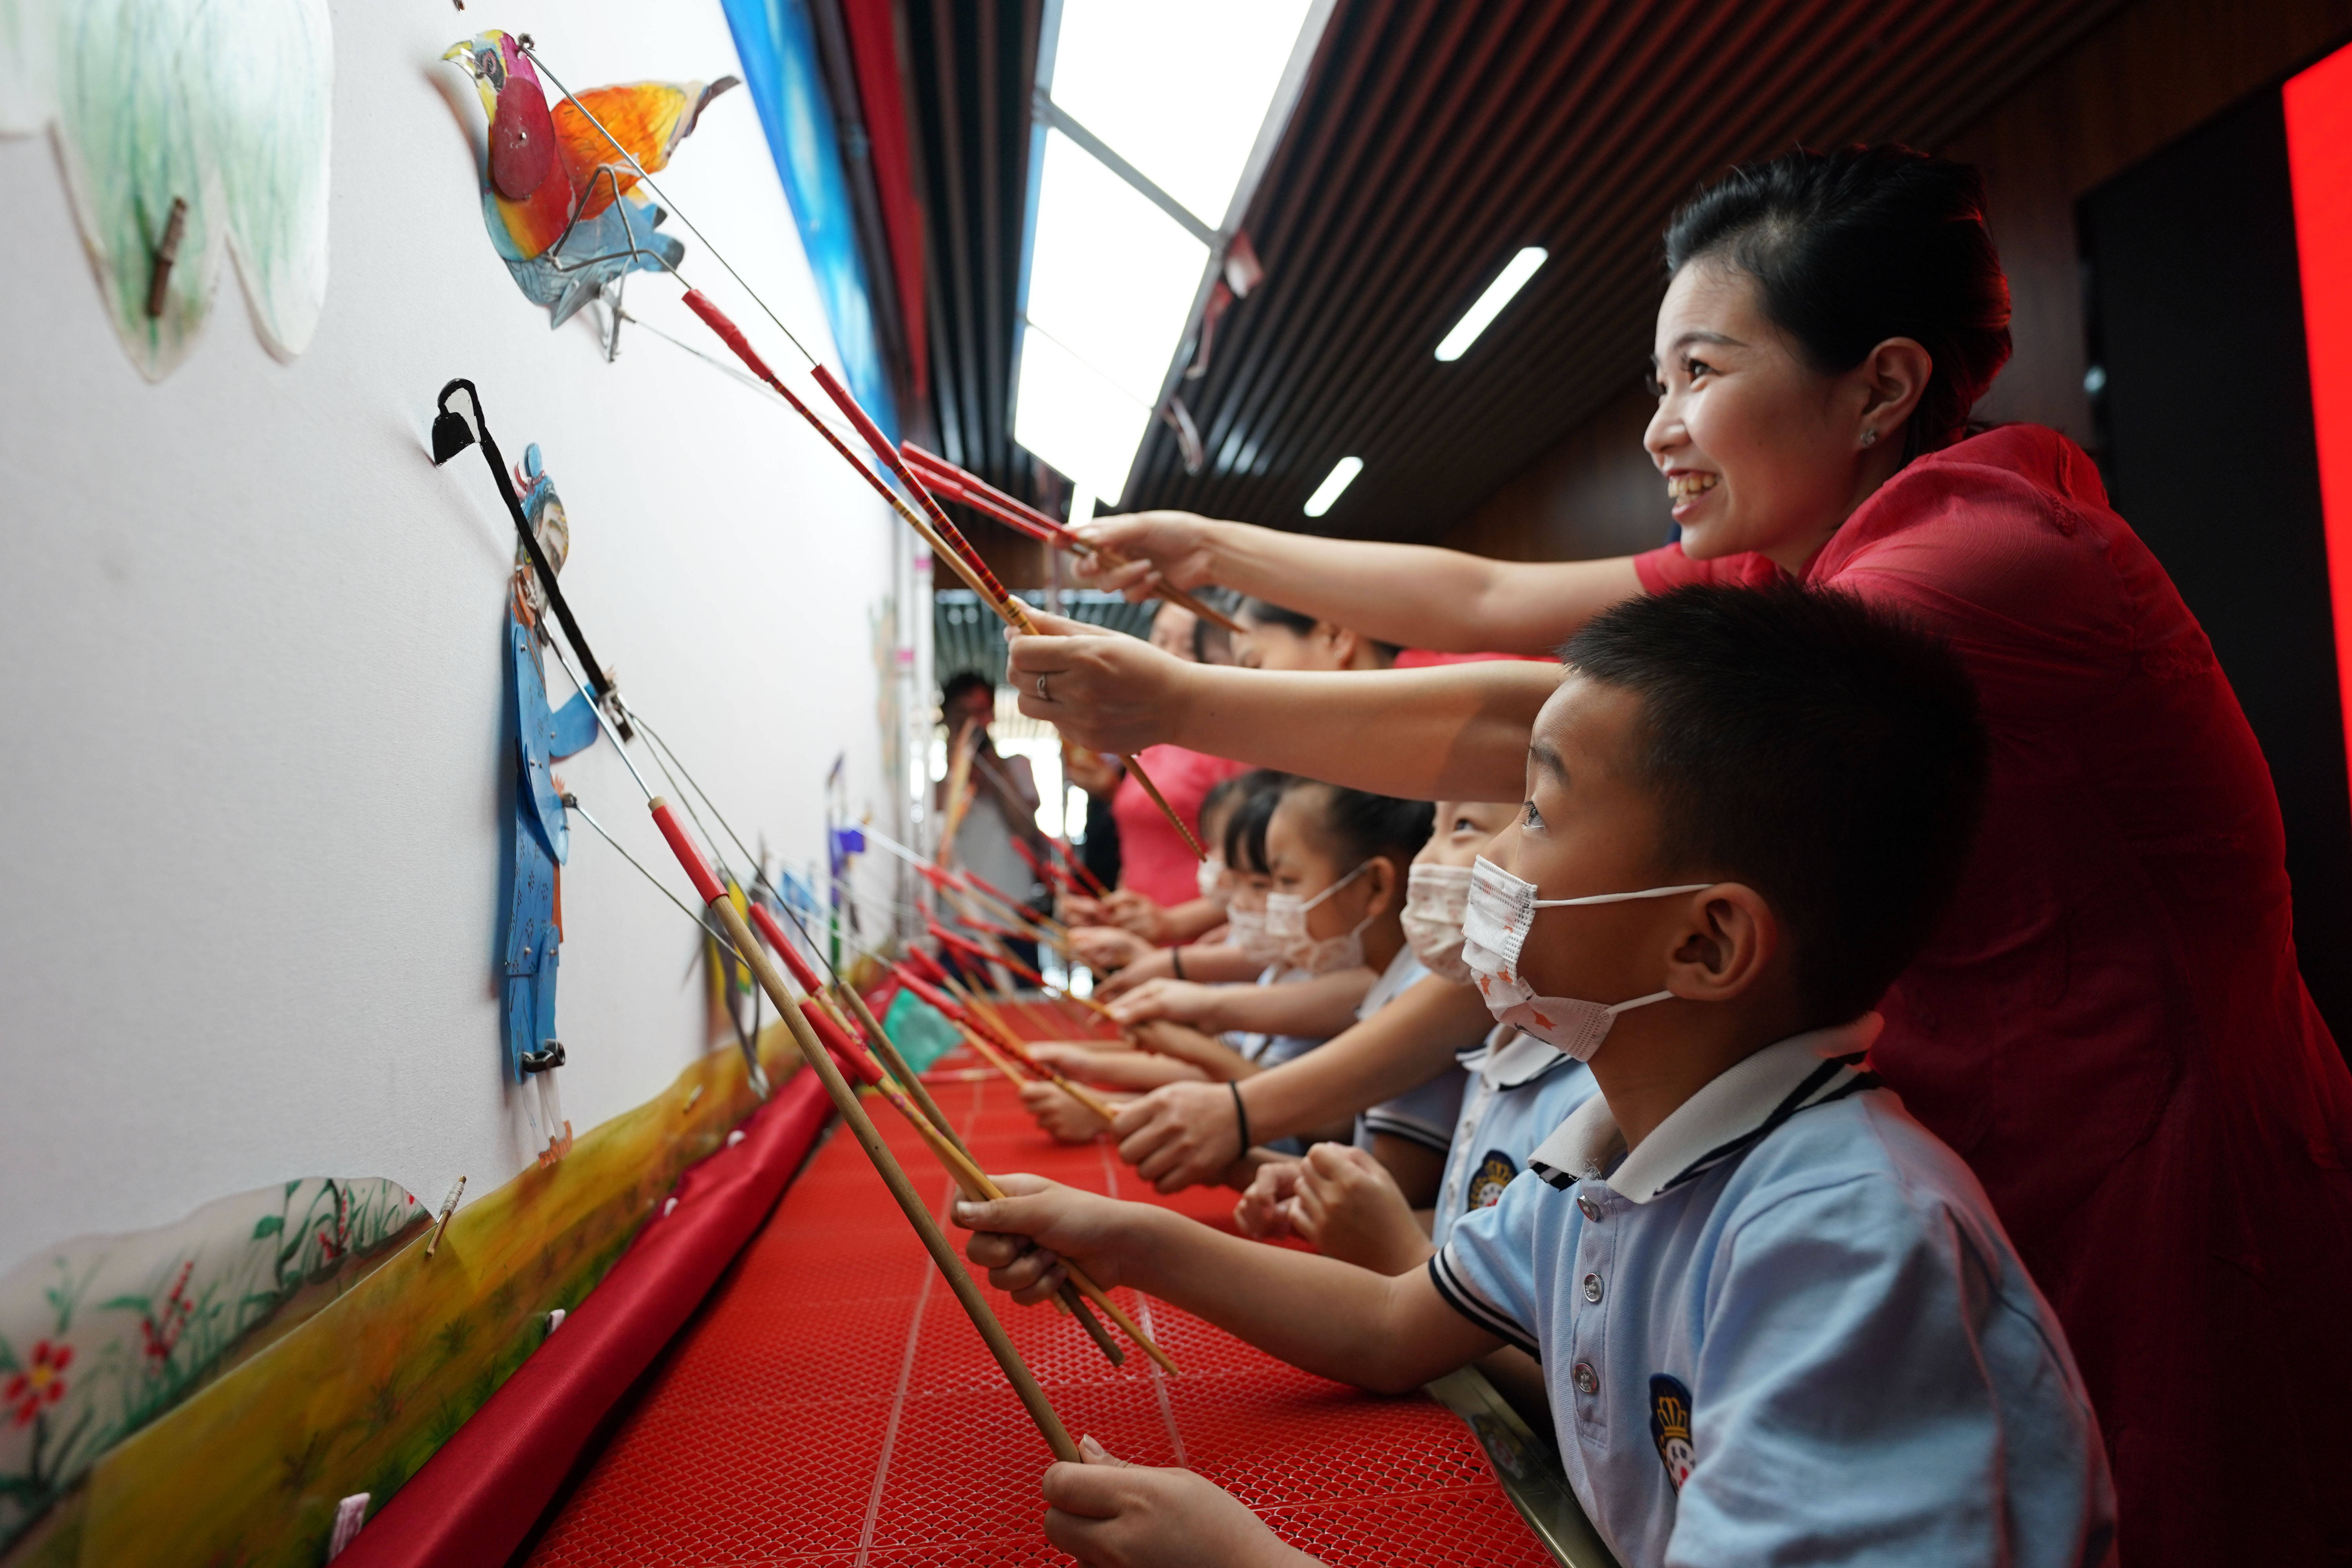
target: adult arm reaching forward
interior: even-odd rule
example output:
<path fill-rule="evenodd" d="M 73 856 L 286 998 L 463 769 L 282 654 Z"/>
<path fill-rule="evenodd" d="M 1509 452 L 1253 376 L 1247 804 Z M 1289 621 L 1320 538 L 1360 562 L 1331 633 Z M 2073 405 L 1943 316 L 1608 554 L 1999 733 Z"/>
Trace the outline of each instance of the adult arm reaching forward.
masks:
<path fill-rule="evenodd" d="M 1181 662 L 1133 637 L 1035 613 L 1047 635 L 1012 638 L 1009 672 L 1024 714 L 1053 722 L 1075 744 L 1130 754 L 1153 744 L 1167 743 L 1400 798 L 1517 802 L 1524 795 L 1526 746 L 1535 715 L 1559 681 L 1558 667 L 1512 661 L 1468 664 L 1414 670 L 1322 673 L 1265 671 Z"/>
<path fill-rule="evenodd" d="M 1094 520 L 1080 531 L 1130 559 L 1118 566 L 1095 571 L 1099 556 L 1081 559 L 1079 576 L 1139 602 L 1163 581 L 1181 589 L 1218 584 L 1397 646 L 1447 651 L 1551 652 L 1597 613 L 1642 591 L 1631 557 L 1538 563 L 1506 562 L 1432 547 L 1320 538 L 1171 510 L 1154 510 Z"/>

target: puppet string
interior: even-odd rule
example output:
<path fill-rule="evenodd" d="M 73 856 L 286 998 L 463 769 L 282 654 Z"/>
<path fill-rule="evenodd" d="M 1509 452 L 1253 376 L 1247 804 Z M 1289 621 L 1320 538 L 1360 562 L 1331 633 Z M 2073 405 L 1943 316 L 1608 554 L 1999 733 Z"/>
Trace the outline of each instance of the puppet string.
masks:
<path fill-rule="evenodd" d="M 636 159 L 580 100 L 547 63 L 532 43 L 521 45 L 537 68 L 553 81 L 563 97 L 601 133 L 634 173 L 669 209 L 797 349 L 813 364 L 819 362 L 768 305 L 677 203 L 667 195 Z M 665 268 L 677 277 L 677 269 L 662 258 Z"/>
<path fill-rule="evenodd" d="M 779 400 L 773 388 L 758 377 L 714 355 L 709 353 L 668 333 L 656 325 L 624 309 L 617 311 L 621 319 L 710 365 L 772 403 Z M 812 411 L 811 416 L 814 423 L 838 436 L 856 433 L 844 426 Z"/>
<path fill-rule="evenodd" d="M 621 857 L 709 936 L 738 963 L 749 967 L 748 963 L 725 934 L 711 925 L 706 913 L 698 913 L 673 892 L 634 856 L 578 802 L 576 796 L 568 794 L 561 798 L 569 811 L 576 814 Z"/>

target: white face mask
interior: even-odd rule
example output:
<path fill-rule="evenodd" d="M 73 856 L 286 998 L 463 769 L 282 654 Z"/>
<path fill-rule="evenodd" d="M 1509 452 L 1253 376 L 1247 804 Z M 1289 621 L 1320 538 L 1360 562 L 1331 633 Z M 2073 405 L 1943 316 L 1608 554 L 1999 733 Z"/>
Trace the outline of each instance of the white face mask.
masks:
<path fill-rule="evenodd" d="M 1263 903 L 1246 904 L 1237 899 L 1227 908 L 1228 939 L 1249 961 L 1261 966 L 1274 963 L 1282 956 L 1282 944 L 1272 936 L 1268 929 L 1266 910 Z"/>
<path fill-rule="evenodd" d="M 1196 884 L 1199 897 L 1202 899 L 1217 899 L 1224 873 L 1224 866 L 1221 858 L 1212 857 L 1200 862 L 1196 869 Z"/>
<path fill-rule="evenodd" d="M 1694 884 L 1563 900 L 1539 900 L 1535 886 L 1481 857 L 1475 864 L 1465 912 L 1463 956 L 1495 1016 L 1580 1061 L 1589 1060 L 1601 1044 L 1618 1014 L 1668 998 L 1668 989 L 1609 1005 L 1571 998 L 1537 996 L 1518 974 L 1519 954 L 1538 909 L 1602 904 L 1700 891 L 1714 884 Z"/>
<path fill-rule="evenodd" d="M 1474 874 L 1471 867 L 1418 864 L 1410 868 L 1407 899 L 1401 915 L 1406 938 L 1416 957 L 1433 973 L 1456 983 L 1467 983 L 1473 976 L 1463 956 L 1464 920 Z"/>
<path fill-rule="evenodd" d="M 1269 935 L 1281 943 L 1282 957 L 1288 965 L 1309 975 L 1328 974 L 1366 964 L 1360 935 L 1375 918 L 1369 914 L 1350 931 L 1336 938 L 1316 939 L 1307 934 L 1307 913 L 1370 868 L 1369 859 L 1310 900 L 1301 900 L 1297 895 L 1277 892 L 1267 895 L 1265 916 Z"/>

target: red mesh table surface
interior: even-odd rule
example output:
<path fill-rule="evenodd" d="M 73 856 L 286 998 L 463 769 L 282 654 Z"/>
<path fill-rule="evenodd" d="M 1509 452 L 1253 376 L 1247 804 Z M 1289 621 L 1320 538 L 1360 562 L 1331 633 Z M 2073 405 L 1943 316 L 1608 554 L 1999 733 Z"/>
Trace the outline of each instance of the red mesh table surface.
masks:
<path fill-rule="evenodd" d="M 1051 1456 L 853 1140 L 835 1135 L 802 1174 L 559 1511 L 528 1559 L 534 1568 L 815 1563 L 1066 1563 L 1043 1538 L 1038 1479 Z M 1512 1509 L 1473 1436 L 1451 1414 L 1422 1397 L 1382 1399 L 1293 1370 L 1191 1316 L 1124 1289 L 1117 1297 L 1184 1369 L 1167 1378 L 1138 1351 L 1114 1369 L 1072 1321 L 1045 1309 L 1022 1309 L 982 1285 L 1074 1436 L 1089 1433 L 1124 1459 L 1189 1466 L 1233 1490 L 1293 1543 L 1334 1563 L 1548 1564 L 1552 1561 Z M 981 1162 L 994 1172 L 1027 1171 L 1225 1224 L 1233 1195 L 1214 1188 L 1159 1199 L 1100 1146 L 1057 1146 L 1036 1131 L 1004 1083 L 940 1083 L 936 1092 Z M 893 1149 L 943 1215 L 951 1187 L 918 1137 L 879 1101 L 869 1103 Z"/>

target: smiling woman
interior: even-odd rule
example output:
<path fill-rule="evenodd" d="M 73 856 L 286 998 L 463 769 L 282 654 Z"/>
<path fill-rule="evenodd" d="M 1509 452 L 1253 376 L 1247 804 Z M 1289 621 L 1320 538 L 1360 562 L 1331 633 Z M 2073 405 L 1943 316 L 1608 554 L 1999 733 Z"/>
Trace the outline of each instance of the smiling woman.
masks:
<path fill-rule="evenodd" d="M 1129 592 L 1212 580 L 1381 638 L 1431 647 L 1554 647 L 1608 604 L 1689 584 L 1801 584 L 1852 594 L 1945 637 L 1979 688 L 1994 752 L 1985 824 L 1948 919 L 1887 994 L 1873 1064 L 1918 1117 L 1969 1160 L 2074 1345 L 2113 1459 L 2126 1552 L 2141 1564 L 2226 1557 L 2305 1561 L 2352 1531 L 2352 1505 L 2318 1479 L 2352 1470 L 2352 1438 L 2339 1426 L 2298 1434 L 2299 1463 L 2281 1465 L 2263 1394 L 2283 1364 L 2315 1386 L 2352 1387 L 2352 1356 L 2334 1319 L 2352 1282 L 2352 1081 L 2297 973 L 2280 816 L 2263 758 L 2204 634 L 2147 547 L 2113 510 L 2088 457 L 2055 431 L 2021 424 L 1967 437 L 1966 416 L 2008 354 L 2007 299 L 1972 169 L 1896 149 L 1794 153 L 1737 173 L 1686 207 L 1667 236 L 1675 269 L 1657 327 L 1660 405 L 1645 437 L 1685 525 L 1681 542 L 1630 559 L 1524 566 L 1422 548 L 1307 539 L 1168 512 L 1100 521 L 1095 533 L 1137 563 L 1097 580 Z M 1552 681 L 1525 664 L 1339 676 L 1192 668 L 1059 637 L 1015 643 L 1016 669 L 1051 671 L 1064 731 L 1102 746 L 1167 741 L 1398 795 L 1521 799 L 1528 730 Z"/>

